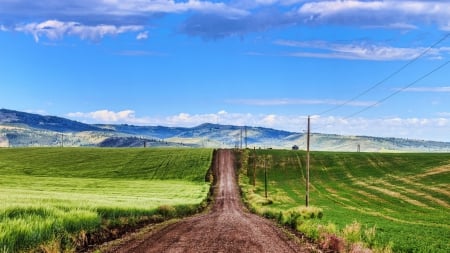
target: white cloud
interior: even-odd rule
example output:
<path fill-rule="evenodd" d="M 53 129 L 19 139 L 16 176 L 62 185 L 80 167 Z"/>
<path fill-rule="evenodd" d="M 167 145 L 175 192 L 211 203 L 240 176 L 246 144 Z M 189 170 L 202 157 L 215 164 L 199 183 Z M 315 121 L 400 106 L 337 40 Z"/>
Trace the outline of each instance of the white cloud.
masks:
<path fill-rule="evenodd" d="M 323 41 L 302 41 L 280 40 L 273 42 L 278 45 L 290 47 L 300 48 L 304 50 L 314 50 L 316 51 L 306 52 L 304 51 L 284 54 L 293 57 L 318 58 L 332 58 L 339 59 L 362 60 L 384 61 L 401 60 L 410 60 L 417 57 L 427 50 L 428 50 L 426 56 L 434 59 L 442 57 L 443 54 L 448 54 L 450 50 L 446 47 L 429 49 L 422 47 L 411 48 L 395 47 L 365 43 L 356 43 L 340 44 Z M 319 52 L 316 50 L 322 50 Z"/>
<path fill-rule="evenodd" d="M 375 25 L 367 25 L 363 27 L 368 28 L 381 28 L 387 29 L 406 30 L 415 30 L 419 28 L 415 25 L 403 22 L 400 22 L 398 23 L 381 24 Z"/>
<path fill-rule="evenodd" d="M 267 115 L 262 118 L 262 122 L 260 122 L 267 126 L 273 126 L 277 121 L 277 115 L 273 114 L 268 114 L 270 115 Z"/>
<path fill-rule="evenodd" d="M 268 30 L 278 27 L 295 26 L 307 24 L 346 25 L 364 28 L 370 27 L 406 30 L 417 29 L 422 26 L 432 25 L 444 31 L 450 31 L 450 3 L 446 1 L 411 1 L 375 0 L 371 1 L 363 0 L 331 1 L 318 0 L 314 1 L 300 0 L 238 0 L 234 1 L 196 0 L 126 0 L 122 1 L 114 0 L 67 0 L 63 1 L 47 0 L 35 1 L 21 0 L 3 2 L 0 11 L 0 22 L 18 22 L 7 29 L 11 31 L 25 20 L 70 20 L 80 24 L 87 24 L 91 27 L 104 26 L 112 26 L 119 27 L 132 25 L 137 26 L 148 26 L 150 20 L 164 16 L 158 14 L 193 14 L 194 20 L 188 19 L 179 31 L 189 34 L 215 38 Z M 145 39 L 145 32 L 136 36 Z M 103 38 L 97 34 L 96 38 Z"/>
<path fill-rule="evenodd" d="M 231 7 L 224 3 L 215 1 L 193 0 L 178 1 L 172 0 L 125 0 L 121 1 L 117 0 L 65 0 L 64 2 L 51 0 L 43 0 L 32 3 L 28 0 L 16 0 L 11 3 L 2 3 L 2 9 L 0 13 L 11 13 L 15 16 L 24 18 L 36 16 L 43 17 L 79 17 L 84 20 L 105 20 L 116 21 L 125 18 L 137 19 L 140 17 L 149 17 L 153 14 L 168 13 L 182 13 L 192 11 L 224 15 L 228 17 L 233 17 L 247 15 L 247 11 Z"/>
<path fill-rule="evenodd" d="M 67 0 L 63 1 L 47 0 L 33 1 L 23 0 L 3 1 L 0 11 L 0 22 L 18 22 L 8 28 L 13 28 L 25 20 L 69 20 L 95 27 L 102 25 L 120 27 L 132 24 L 136 26 L 148 26 L 150 20 L 164 16 L 158 14 L 192 14 L 197 17 L 183 24 L 180 30 L 189 34 L 216 38 L 252 32 L 264 31 L 278 27 L 293 26 L 308 24 L 345 25 L 366 28 L 370 27 L 409 30 L 431 25 L 445 31 L 450 31 L 450 3 L 446 1 L 427 1 L 361 0 L 333 1 L 318 0 L 314 1 L 300 0 L 241 0 L 231 1 L 199 0 L 126 0 L 122 1 L 114 0 Z"/>
<path fill-rule="evenodd" d="M 337 23 L 351 25 L 390 25 L 413 22 L 416 23 L 418 22 L 426 24 L 434 23 L 441 27 L 446 27 L 450 18 L 450 3 L 447 1 L 397 1 L 390 0 L 382 1 L 372 1 L 352 0 L 350 1 L 312 1 L 304 4 L 298 9 L 298 13 L 305 17 L 305 22 L 320 23 Z"/>
<path fill-rule="evenodd" d="M 437 114 L 439 117 L 448 118 L 450 118 L 450 112 L 441 112 Z"/>
<path fill-rule="evenodd" d="M 83 39 L 87 39 L 94 40 L 100 39 L 108 35 L 116 35 L 127 32 L 135 32 L 143 29 L 143 26 L 124 26 L 104 25 L 88 26 L 75 22 L 64 22 L 56 20 L 49 20 L 39 23 L 31 23 L 17 26 L 14 30 L 21 32 L 29 33 L 33 35 L 36 42 L 39 42 L 40 37 L 45 36 L 51 40 L 62 39 L 66 35 L 78 36 Z"/>
<path fill-rule="evenodd" d="M 347 135 L 364 135 L 369 136 L 392 137 L 435 140 L 442 141 L 450 141 L 450 136 L 448 136 L 448 129 L 450 129 L 450 118 L 440 114 L 440 117 L 432 118 L 403 118 L 399 117 L 377 118 L 352 118 L 348 119 L 337 117 L 319 117 L 312 120 L 312 132 L 318 132 L 333 133 Z"/>
<path fill-rule="evenodd" d="M 128 0 L 124 1 L 108 0 L 68 0 L 62 1 L 46 0 L 31 2 L 27 0 L 17 0 L 12 2 L 10 1 L 2 2 L 0 10 L 0 23 L 4 21 L 4 16 L 10 17 L 16 23 L 11 25 L 9 29 L 2 25 L 1 31 L 13 30 L 32 34 L 37 42 L 42 35 L 52 39 L 60 39 L 67 35 L 79 36 L 84 39 L 100 39 L 107 35 L 115 35 L 127 32 L 134 32 L 143 30 L 148 24 L 149 20 L 160 17 L 160 14 L 181 14 L 189 12 L 203 14 L 217 15 L 232 19 L 241 17 L 251 14 L 245 10 L 232 7 L 222 2 L 193 0 L 180 1 L 170 0 Z M 148 39 L 148 32 L 142 32 L 137 35 L 137 39 Z M 7 18 L 8 23 L 12 22 Z"/>
<path fill-rule="evenodd" d="M 247 15 L 247 11 L 231 7 L 221 2 L 217 2 L 194 0 L 183 1 L 165 0 L 141 1 L 143 0 L 130 0 L 126 1 L 104 1 L 96 4 L 109 8 L 110 12 L 120 15 L 139 14 L 164 13 L 181 13 L 191 11 L 220 14 L 230 17 L 235 17 Z"/>
<path fill-rule="evenodd" d="M 346 118 L 333 116 L 325 117 L 313 116 L 311 120 L 311 127 L 313 132 L 350 135 L 359 135 L 389 137 L 395 137 L 417 139 L 424 139 L 446 141 L 450 141 L 450 137 L 447 130 L 450 129 L 450 117 L 441 114 L 438 118 L 404 118 L 398 117 L 376 118 Z M 214 122 L 219 117 L 219 124 L 245 125 L 266 127 L 297 132 L 301 132 L 306 129 L 307 119 L 307 115 L 288 115 L 266 114 L 231 113 L 221 114 L 198 114 L 192 115 L 184 113 L 179 115 L 158 119 L 159 124 L 175 126 L 195 126 L 207 122 Z"/>
<path fill-rule="evenodd" d="M 148 31 L 144 31 L 144 32 L 139 33 L 136 37 L 137 40 L 144 40 L 148 39 Z"/>
<path fill-rule="evenodd" d="M 131 110 L 125 110 L 117 112 L 112 111 L 108 110 L 101 110 L 97 111 L 84 113 L 82 112 L 67 113 L 67 117 L 83 121 L 89 123 L 112 123 L 119 124 L 123 123 L 136 124 L 150 124 L 151 120 L 147 118 L 137 118 L 135 115 L 135 111 Z"/>
<path fill-rule="evenodd" d="M 449 93 L 450 91 L 450 86 L 443 86 L 441 87 L 413 87 L 405 89 L 402 89 L 402 91 L 409 92 L 427 92 L 444 93 Z"/>
<path fill-rule="evenodd" d="M 9 31 L 8 30 L 4 25 L 0 25 L 0 31 L 5 32 Z"/>

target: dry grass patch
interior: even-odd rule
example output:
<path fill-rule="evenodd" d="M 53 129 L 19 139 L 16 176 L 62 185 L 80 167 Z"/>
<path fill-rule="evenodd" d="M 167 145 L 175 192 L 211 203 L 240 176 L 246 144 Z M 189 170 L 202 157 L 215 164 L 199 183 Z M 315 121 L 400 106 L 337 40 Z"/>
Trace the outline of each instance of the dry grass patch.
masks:
<path fill-rule="evenodd" d="M 450 164 L 446 165 L 438 167 L 428 170 L 425 172 L 419 175 L 415 176 L 415 178 L 421 178 L 435 175 L 440 174 L 446 173 L 450 173 Z"/>

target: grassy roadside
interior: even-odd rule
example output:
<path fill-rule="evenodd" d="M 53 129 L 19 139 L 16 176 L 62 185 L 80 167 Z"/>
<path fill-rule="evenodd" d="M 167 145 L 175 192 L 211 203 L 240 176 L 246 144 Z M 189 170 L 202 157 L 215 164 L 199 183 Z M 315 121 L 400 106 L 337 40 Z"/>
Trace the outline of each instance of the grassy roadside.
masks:
<path fill-rule="evenodd" d="M 241 159 L 240 183 L 244 198 L 251 210 L 295 228 L 313 238 L 324 248 L 343 252 L 347 251 L 360 252 L 366 247 L 379 252 L 450 252 L 450 226 L 448 219 L 450 204 L 450 154 L 401 154 L 312 152 L 311 159 L 311 183 L 310 204 L 323 211 L 321 219 L 318 212 L 308 215 L 309 210 L 303 210 L 305 195 L 305 153 L 285 150 L 256 150 L 256 159 L 252 149 L 240 153 Z M 266 164 L 268 180 L 268 198 L 264 198 L 264 164 Z M 297 209 L 299 214 L 294 215 L 295 219 L 288 215 Z M 253 168 L 255 164 L 257 177 L 253 178 Z M 253 179 L 256 179 L 256 186 L 253 186 Z"/>
<path fill-rule="evenodd" d="M 0 208 L 0 252 L 32 251 L 36 250 L 46 252 L 71 252 L 84 247 L 91 242 L 118 233 L 118 228 L 134 226 L 140 223 L 159 221 L 175 217 L 180 217 L 194 213 L 205 206 L 209 190 L 209 182 L 205 181 L 205 176 L 211 164 L 212 150 L 204 149 L 107 149 L 85 148 L 26 148 L 22 149 L 0 149 L 0 202 L 4 203 Z"/>

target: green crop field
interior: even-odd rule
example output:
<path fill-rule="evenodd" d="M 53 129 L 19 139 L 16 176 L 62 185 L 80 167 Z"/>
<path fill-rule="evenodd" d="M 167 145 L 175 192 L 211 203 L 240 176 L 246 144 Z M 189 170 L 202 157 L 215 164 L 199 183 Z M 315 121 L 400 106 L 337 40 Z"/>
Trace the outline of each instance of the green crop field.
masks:
<path fill-rule="evenodd" d="M 345 236 L 346 232 L 356 227 L 360 232 L 355 240 L 364 242 L 365 246 L 383 251 L 390 248 L 394 252 L 450 252 L 450 154 L 425 153 L 421 154 L 401 153 L 351 153 L 311 152 L 310 174 L 310 205 L 323 209 L 323 218 L 310 221 L 300 221 L 297 227 L 301 230 L 308 223 L 317 227 L 304 232 L 319 240 L 321 230 L 330 230 L 340 236 Z M 305 187 L 306 153 L 299 151 L 261 150 L 242 152 L 241 185 L 251 204 L 263 214 L 274 213 L 305 205 Z M 264 201 L 264 163 L 266 163 L 268 183 L 268 201 Z M 256 165 L 256 187 L 253 187 L 253 161 Z M 375 237 L 367 238 L 367 231 L 375 231 Z"/>
<path fill-rule="evenodd" d="M 16 149 L 0 149 L 0 252 L 29 251 L 40 247 L 42 251 L 70 251 L 85 240 L 88 233 L 117 225 L 137 222 L 143 219 L 162 219 L 195 212 L 205 200 L 209 191 L 209 182 L 205 182 L 205 175 L 211 164 L 212 150 L 204 149 L 118 149 L 83 148 L 20 148 Z"/>

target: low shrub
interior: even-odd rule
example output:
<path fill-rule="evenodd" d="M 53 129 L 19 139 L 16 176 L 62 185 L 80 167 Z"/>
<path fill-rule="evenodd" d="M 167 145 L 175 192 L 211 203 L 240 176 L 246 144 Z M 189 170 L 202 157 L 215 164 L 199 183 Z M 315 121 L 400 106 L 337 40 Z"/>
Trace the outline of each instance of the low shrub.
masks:
<path fill-rule="evenodd" d="M 343 239 L 334 234 L 330 234 L 326 233 L 320 235 L 319 244 L 320 248 L 326 251 L 335 252 L 344 252 L 345 248 L 345 243 Z"/>
<path fill-rule="evenodd" d="M 348 225 L 343 229 L 342 234 L 346 241 L 350 243 L 356 243 L 362 241 L 361 230 L 361 224 L 355 221 L 351 224 Z"/>
<path fill-rule="evenodd" d="M 161 215 L 162 216 L 166 219 L 176 217 L 177 211 L 175 207 L 168 205 L 162 205 L 158 207 L 156 213 Z"/>

